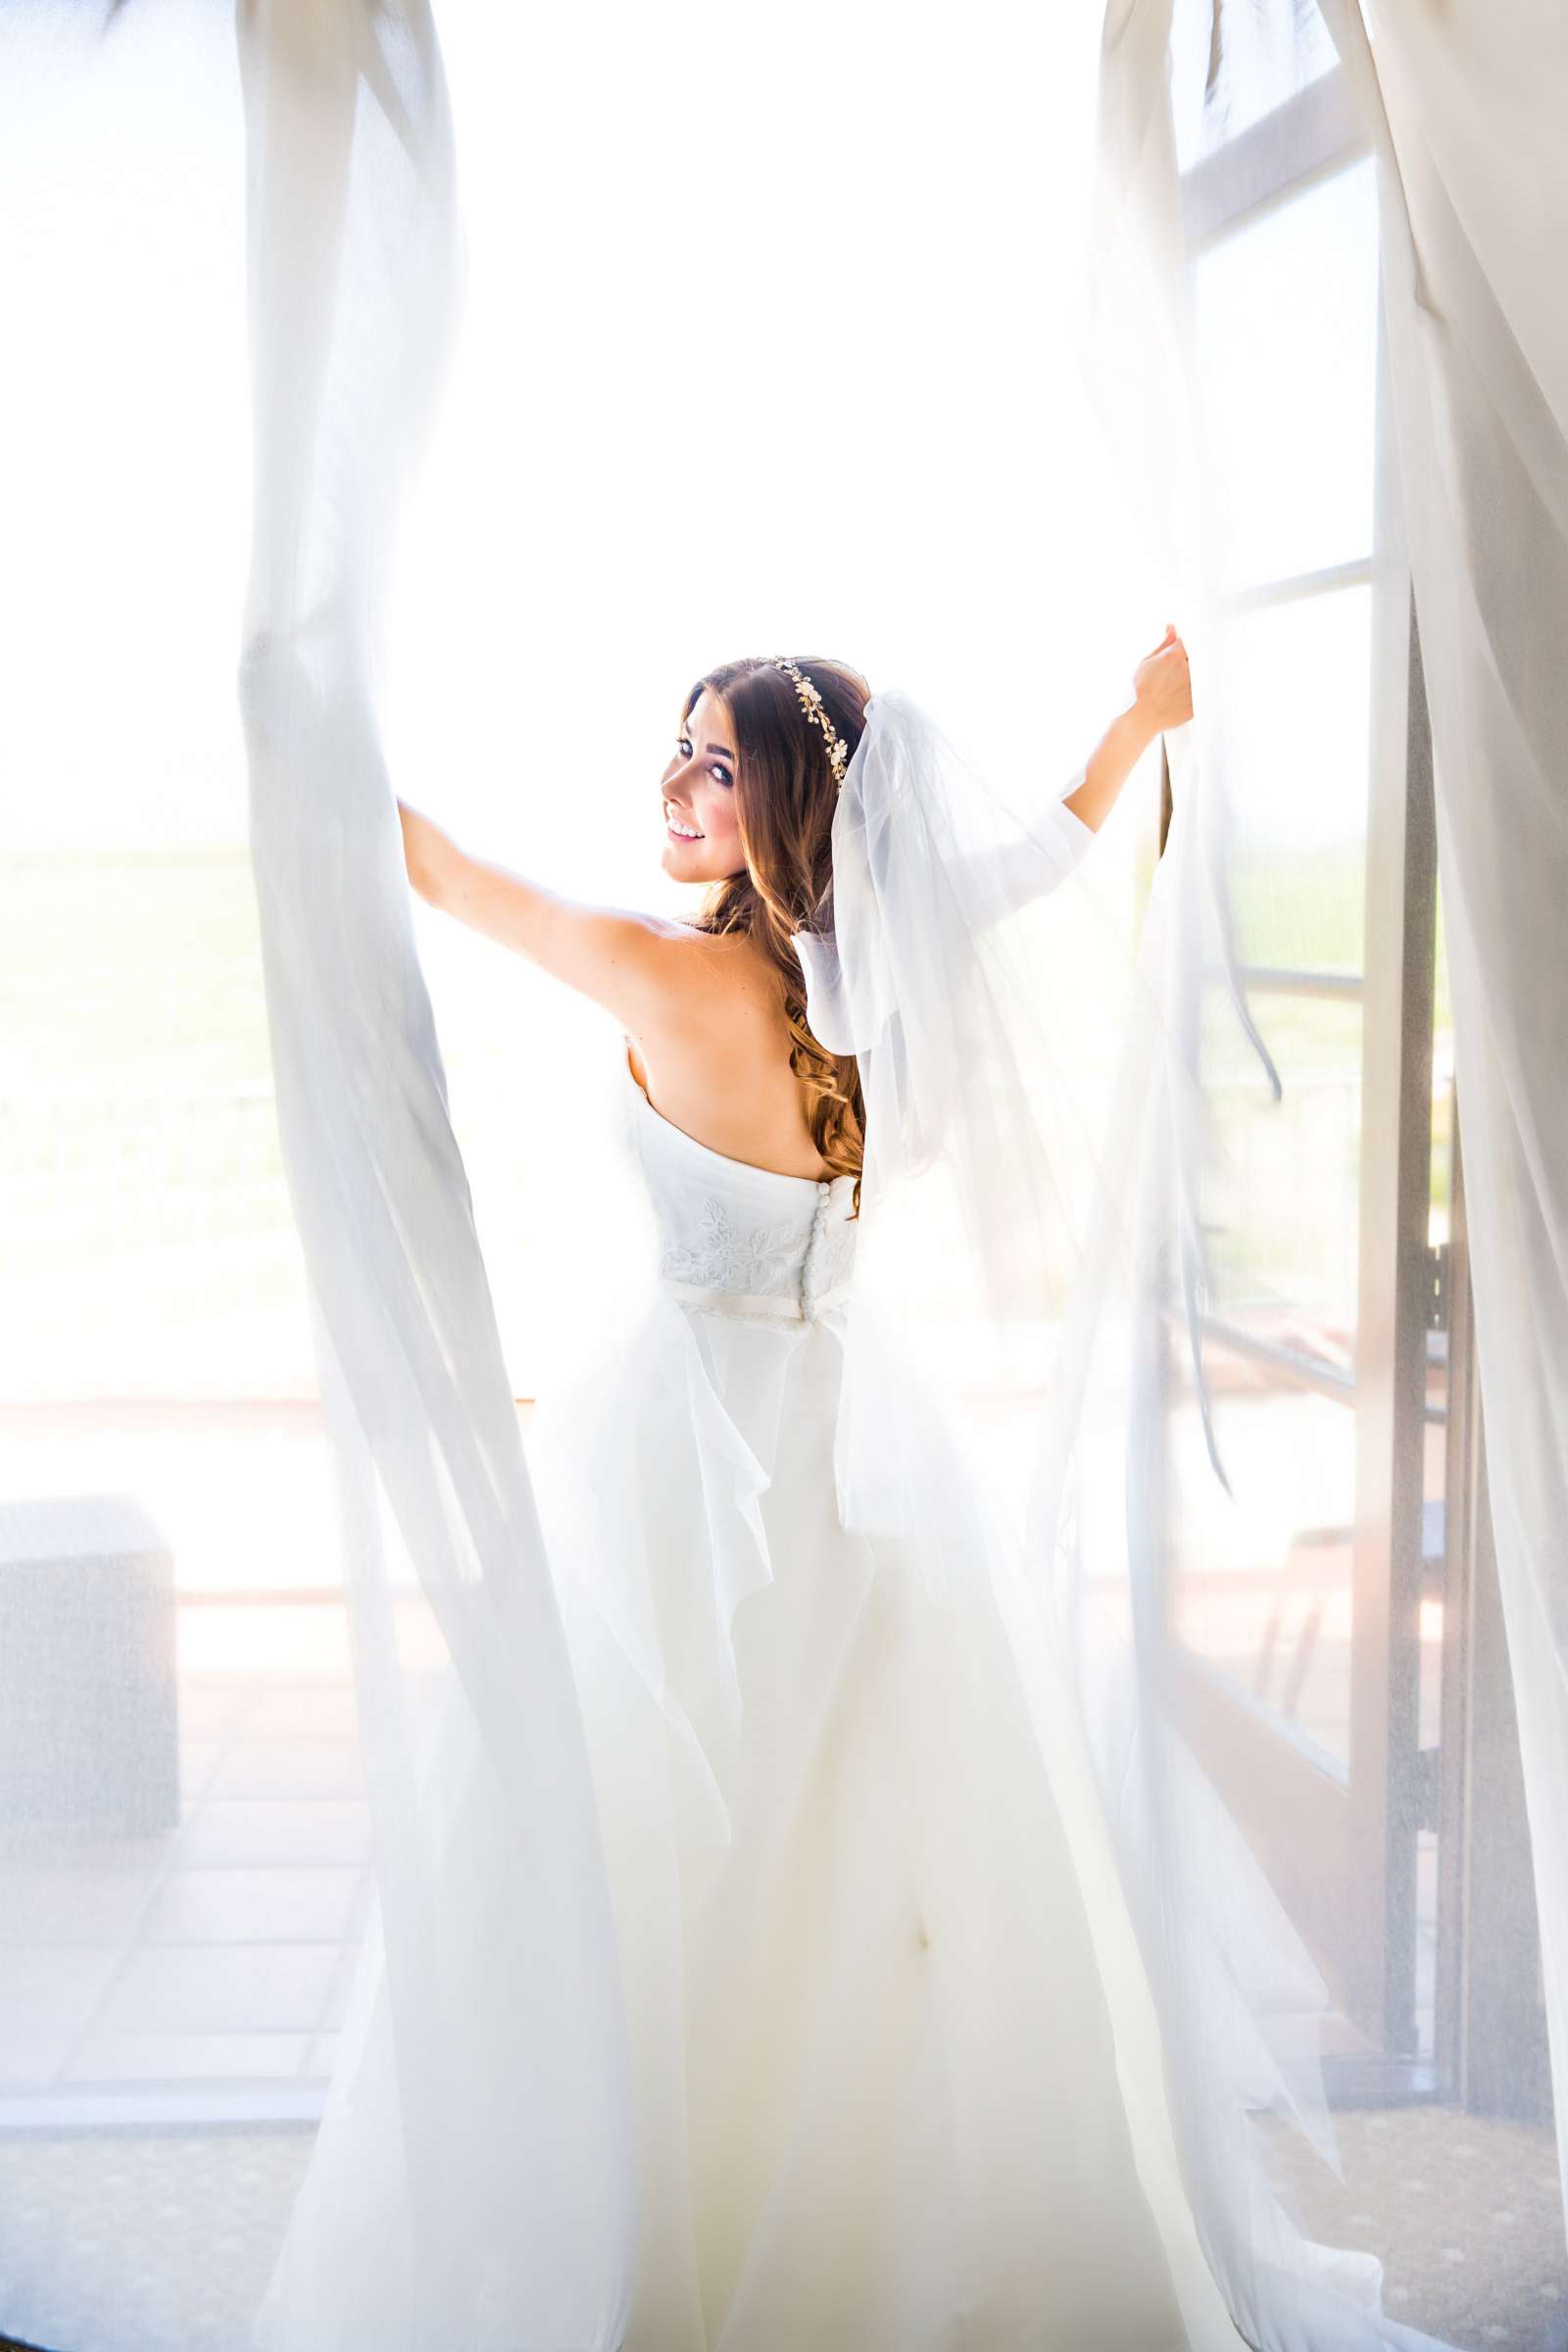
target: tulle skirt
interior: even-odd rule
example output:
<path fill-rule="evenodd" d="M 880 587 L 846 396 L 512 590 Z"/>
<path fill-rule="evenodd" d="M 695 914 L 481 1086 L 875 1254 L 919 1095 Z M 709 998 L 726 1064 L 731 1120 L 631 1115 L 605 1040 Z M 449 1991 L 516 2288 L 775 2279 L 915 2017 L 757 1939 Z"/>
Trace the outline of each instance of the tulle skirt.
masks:
<path fill-rule="evenodd" d="M 660 1298 L 541 1410 L 529 1446 L 587 1729 L 630 2028 L 641 2216 L 626 2352 L 915 2352 L 947 2346 L 1145 2352 L 1238 2343 L 1199 2255 L 1163 2131 L 1160 2085 L 1118 2039 L 1081 1878 L 987 1570 L 985 1523 L 963 1472 L 933 1432 L 919 1447 L 921 1541 L 868 1539 L 840 1524 L 832 1460 L 843 1348 L 828 1323 L 772 1324 L 685 1309 Z"/>

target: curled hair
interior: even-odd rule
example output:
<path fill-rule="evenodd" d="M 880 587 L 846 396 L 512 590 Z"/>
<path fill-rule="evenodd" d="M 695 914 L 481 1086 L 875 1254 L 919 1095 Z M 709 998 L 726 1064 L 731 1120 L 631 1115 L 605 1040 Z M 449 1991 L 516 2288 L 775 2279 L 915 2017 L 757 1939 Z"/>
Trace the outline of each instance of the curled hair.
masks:
<path fill-rule="evenodd" d="M 863 1157 L 864 1108 L 858 1062 L 824 1049 L 808 1026 L 805 982 L 791 934 L 809 926 L 830 892 L 831 833 L 838 794 L 823 731 L 806 712 L 789 674 L 761 660 L 742 660 L 716 667 L 692 686 L 681 709 L 682 724 L 705 689 L 721 701 L 733 727 L 737 755 L 736 810 L 746 868 L 712 886 L 698 922 L 713 934 L 743 933 L 757 943 L 779 977 L 791 1043 L 790 1065 L 804 1093 L 809 1128 L 818 1156 L 831 1173 L 855 1176 L 857 1213 Z M 819 690 L 827 718 L 854 753 L 863 731 L 870 689 L 855 671 L 829 659 L 791 657 Z"/>

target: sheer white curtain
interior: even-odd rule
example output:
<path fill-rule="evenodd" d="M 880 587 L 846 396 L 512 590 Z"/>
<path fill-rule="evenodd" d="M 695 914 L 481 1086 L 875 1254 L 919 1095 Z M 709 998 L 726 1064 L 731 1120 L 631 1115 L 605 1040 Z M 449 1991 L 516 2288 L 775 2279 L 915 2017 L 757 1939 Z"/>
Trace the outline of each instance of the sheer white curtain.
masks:
<path fill-rule="evenodd" d="M 1418 1102 L 1431 1072 L 1440 1118 L 1448 1022 L 1490 1500 L 1480 1502 L 1481 1584 L 1493 1540 L 1501 1620 L 1489 1657 L 1489 1604 L 1464 1570 L 1454 1432 L 1462 1414 L 1449 1318 L 1446 1463 L 1414 1471 L 1413 1575 L 1354 1583 L 1355 1614 L 1386 1607 L 1344 1766 L 1348 1788 L 1404 1743 L 1437 1779 L 1384 1812 L 1382 1850 L 1352 1847 L 1340 1898 L 1376 1910 L 1392 1838 L 1415 1827 L 1449 1847 L 1438 1892 L 1437 1999 L 1462 2013 L 1435 2036 L 1438 2079 L 1459 2106 L 1546 2129 L 1553 2103 L 1542 2078 L 1548 2048 L 1561 2151 L 1568 1954 L 1562 1814 L 1568 1772 L 1568 1655 L 1563 1641 L 1564 1394 L 1563 892 L 1568 879 L 1568 714 L 1558 644 L 1568 583 L 1563 307 L 1554 258 L 1568 224 L 1568 180 L 1555 117 L 1568 64 L 1561 14 L 1529 7 L 1200 6 L 1135 1 L 1106 11 L 1102 78 L 1102 184 L 1089 340 L 1117 443 L 1174 587 L 1192 595 L 1201 634 L 1193 790 L 1228 914 L 1218 928 L 1245 943 L 1238 1015 L 1292 1049 L 1289 971 L 1314 928 L 1298 926 L 1291 956 L 1258 952 L 1271 928 L 1258 897 L 1287 878 L 1270 803 L 1294 789 L 1327 803 L 1341 781 L 1313 714 L 1348 660 L 1368 664 L 1371 793 L 1360 1003 L 1362 1213 L 1375 1154 L 1408 1152 L 1424 1123 L 1392 1116 L 1389 1074 Z M 1369 1329 L 1363 1268 L 1355 1383 L 1397 1381 L 1398 1317 Z M 1362 329 L 1341 340 L 1341 381 L 1315 376 L 1307 343 L 1369 292 Z M 1269 1208 L 1228 1192 L 1218 1249 L 1266 1244 Z M 1260 671 L 1306 761 L 1247 724 Z M 1551 2326 L 1521 2279 L 1497 2334 L 1549 2342 Z M 1396 1288 L 1424 1281 L 1425 1210 L 1396 1250 Z M 1347 440 L 1345 403 L 1357 365 L 1367 373 L 1365 449 Z M 1507 1785 L 1509 1826 L 1488 1857 L 1487 1791 Z M 1296 313 L 1270 372 L 1266 322 L 1276 303 Z M 1298 1004 L 1346 984 L 1333 972 L 1295 974 Z M 1364 515 L 1353 535 L 1335 517 L 1360 469 Z M 1355 2008 L 1371 2024 L 1390 1982 L 1363 1975 Z M 1507 1990 L 1467 2012 L 1459 1978 Z M 1433 996 L 1431 900 L 1441 892 L 1443 940 Z M 1434 1633 L 1446 1654 L 1431 1688 L 1419 1655 Z M 1315 935 L 1335 964 L 1332 915 L 1320 900 Z M 1294 659 L 1281 668 L 1267 638 L 1288 628 Z M 1313 257 L 1338 265 L 1327 308 Z M 1451 2141 L 1479 2159 L 1456 2111 Z M 1448 1872 L 1475 1873 L 1468 1899 Z"/>
<path fill-rule="evenodd" d="M 1433 730 L 1441 873 L 1447 911 L 1479 1347 L 1494 1519 L 1533 1837 L 1561 2158 L 1568 2163 L 1568 1099 L 1561 1080 L 1568 1061 L 1568 681 L 1560 656 L 1568 578 L 1568 315 L 1556 280 L 1568 215 L 1568 172 L 1556 103 L 1568 81 L 1568 27 L 1557 11 L 1458 8 L 1439 22 L 1411 5 L 1379 9 L 1369 24 L 1342 4 L 1328 18 L 1378 141 L 1389 327 L 1415 591 Z"/>
<path fill-rule="evenodd" d="M 372 2164 L 363 2135 L 339 2153 L 340 2112 L 328 2111 L 261 2340 L 427 2342 L 464 2312 L 473 2341 L 617 2342 L 634 2227 L 618 1981 L 585 1746 L 427 1001 L 415 956 L 399 828 L 377 741 L 372 679 L 390 538 L 450 333 L 456 256 L 446 88 L 429 18 L 265 0 L 239 20 L 246 108 L 255 442 L 255 517 L 240 686 L 250 759 L 251 833 L 279 1122 L 312 1291 L 341 1485 L 349 1614 L 376 1863 L 377 1905 L 349 2037 L 385 2050 L 340 2069 L 344 2104 L 385 2099 Z M 317 2213 L 356 2253 L 340 2264 L 320 2245 Z M 475 2013 L 495 2014 L 499 2039 L 472 2035 Z"/>

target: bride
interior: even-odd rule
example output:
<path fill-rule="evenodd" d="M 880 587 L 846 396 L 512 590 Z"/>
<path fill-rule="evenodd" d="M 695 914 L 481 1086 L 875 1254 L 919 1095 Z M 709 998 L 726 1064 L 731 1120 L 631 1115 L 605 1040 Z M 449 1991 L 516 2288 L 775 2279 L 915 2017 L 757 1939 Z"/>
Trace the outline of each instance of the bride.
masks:
<path fill-rule="evenodd" d="M 947 2346 L 1145 2352 L 1238 2342 L 1206 2274 L 1176 2176 L 1155 2070 L 1122 2046 L 1083 1853 L 992 1584 L 1001 1524 L 946 1435 L 934 1389 L 891 1347 L 855 1348 L 858 1237 L 920 1123 L 929 1158 L 931 1038 L 964 992 L 948 897 L 974 865 L 922 863 L 924 906 L 899 865 L 918 830 L 939 824 L 932 732 L 913 706 L 827 660 L 727 662 L 688 691 L 660 787 L 665 873 L 706 893 L 684 923 L 575 904 L 469 853 L 400 802 L 408 876 L 419 896 L 597 1002 L 624 1033 L 624 1137 L 653 1219 L 654 1279 L 626 1296 L 588 1371 L 541 1407 L 528 1448 L 587 1732 L 630 2032 L 640 2224 L 627 2352 L 908 2352 Z M 985 889 L 1004 907 L 1047 890 L 1079 859 L 1148 744 L 1192 715 L 1186 650 L 1169 628 L 1066 797 L 1030 819 L 1031 862 L 999 844 Z"/>

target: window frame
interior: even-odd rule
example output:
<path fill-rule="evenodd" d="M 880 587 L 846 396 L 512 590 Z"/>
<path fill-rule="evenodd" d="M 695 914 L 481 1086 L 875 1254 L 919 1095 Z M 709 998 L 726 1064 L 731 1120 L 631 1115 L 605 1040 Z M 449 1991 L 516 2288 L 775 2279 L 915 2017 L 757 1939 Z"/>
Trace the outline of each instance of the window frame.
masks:
<path fill-rule="evenodd" d="M 1409 575 L 1381 296 L 1375 385 L 1373 532 L 1365 558 L 1248 588 L 1224 600 L 1227 613 L 1294 604 L 1357 584 L 1371 589 L 1371 682 L 1364 942 L 1360 976 L 1245 965 L 1238 976 L 1249 993 L 1355 999 L 1362 1009 L 1355 1347 L 1351 1371 L 1206 1316 L 1204 1342 L 1264 1364 L 1283 1385 L 1331 1396 L 1355 1415 L 1348 1761 L 1343 1763 L 1172 1637 L 1183 1724 L 1204 1765 L 1216 1778 L 1316 1957 L 1351 2030 L 1350 2048 L 1334 2067 L 1340 2096 L 1411 2095 L 1437 2087 L 1416 2041 L 1416 1831 L 1436 1825 L 1437 1757 L 1419 1750 L 1420 1602 L 1431 1582 L 1421 1497 L 1430 1270 L 1427 1244 L 1436 874 L 1430 738 Z M 1194 162 L 1182 175 L 1183 225 L 1193 260 L 1371 154 L 1343 68 L 1336 68 Z"/>

